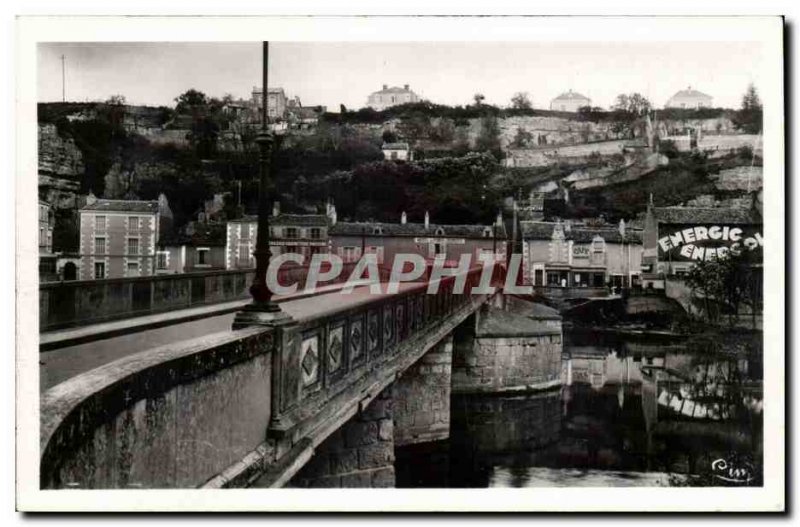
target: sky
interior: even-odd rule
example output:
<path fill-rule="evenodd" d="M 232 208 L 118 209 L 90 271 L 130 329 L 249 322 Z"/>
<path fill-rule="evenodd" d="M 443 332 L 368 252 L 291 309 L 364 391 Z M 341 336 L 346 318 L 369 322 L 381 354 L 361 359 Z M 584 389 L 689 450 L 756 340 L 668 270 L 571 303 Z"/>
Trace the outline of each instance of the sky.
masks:
<path fill-rule="evenodd" d="M 486 95 L 485 103 L 507 106 L 515 92 L 527 92 L 535 108 L 547 108 L 551 99 L 570 89 L 590 97 L 594 106 L 609 107 L 619 93 L 641 92 L 658 108 L 677 91 L 690 86 L 714 97 L 714 106 L 738 108 L 749 82 L 759 86 L 758 73 L 762 50 L 756 42 L 622 42 L 591 43 L 496 42 L 411 42 L 407 43 L 329 42 L 270 42 L 269 87 L 283 87 L 289 97 L 299 96 L 303 105 L 326 105 L 330 111 L 338 111 L 340 103 L 353 110 L 365 106 L 368 95 L 385 85 L 398 86 L 408 84 L 419 96 L 439 104 L 460 105 L 471 104 L 474 93 Z M 65 90 L 67 101 L 104 100 L 115 94 L 123 94 L 129 104 L 174 105 L 174 98 L 192 87 L 217 98 L 228 93 L 238 98 L 249 98 L 252 88 L 261 81 L 261 43 L 212 42 L 202 43 L 156 42 L 115 43 L 111 42 L 75 43 L 39 43 L 37 71 L 38 98 L 40 102 L 60 101 L 62 96 L 61 55 L 65 57 Z"/>

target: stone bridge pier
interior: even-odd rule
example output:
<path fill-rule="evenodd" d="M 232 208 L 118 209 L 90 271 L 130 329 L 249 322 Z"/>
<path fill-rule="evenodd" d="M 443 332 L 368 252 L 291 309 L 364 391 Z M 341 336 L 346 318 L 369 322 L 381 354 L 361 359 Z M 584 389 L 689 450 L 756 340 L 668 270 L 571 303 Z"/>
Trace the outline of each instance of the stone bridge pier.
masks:
<path fill-rule="evenodd" d="M 406 370 L 361 412 L 352 418 L 330 436 L 316 449 L 313 458 L 290 480 L 289 487 L 365 487 L 382 488 L 395 486 L 394 448 L 410 444 L 448 439 L 450 431 L 451 370 L 453 347 L 453 335 L 449 334 Z"/>

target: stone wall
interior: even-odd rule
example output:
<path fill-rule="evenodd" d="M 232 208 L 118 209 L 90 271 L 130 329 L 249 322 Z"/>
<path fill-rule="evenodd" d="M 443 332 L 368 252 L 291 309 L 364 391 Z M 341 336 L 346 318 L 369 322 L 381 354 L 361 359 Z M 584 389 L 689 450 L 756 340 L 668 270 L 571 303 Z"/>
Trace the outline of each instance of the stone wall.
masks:
<path fill-rule="evenodd" d="M 369 488 L 392 488 L 395 483 L 394 460 L 394 435 L 392 386 L 381 393 L 365 410 L 354 417 L 328 437 L 316 450 L 312 458 L 292 479 L 287 486 L 309 488 L 321 487 L 328 488 L 364 487 Z"/>
<path fill-rule="evenodd" d="M 396 382 L 394 392 L 394 416 L 395 444 L 399 446 L 415 443 L 435 441 L 449 437 L 450 427 L 450 405 L 452 358 L 453 354 L 453 338 L 452 334 L 435 346 L 416 363 L 406 370 Z"/>
<path fill-rule="evenodd" d="M 272 334 L 262 328 L 249 328 L 200 338 L 135 354 L 72 378 L 48 390 L 41 397 L 41 484 L 43 488 L 139 488 L 194 487 L 213 477 L 261 445 L 270 419 Z"/>
<path fill-rule="evenodd" d="M 533 391 L 551 388 L 560 384 L 562 333 L 560 321 L 539 320 L 487 306 L 479 312 L 477 325 L 472 343 L 466 338 L 456 346 L 452 376 L 452 393 L 488 393 L 518 391 Z"/>
<path fill-rule="evenodd" d="M 253 270 L 236 270 L 102 280 L 76 281 L 42 283 L 39 288 L 40 330 L 44 331 L 67 327 L 85 325 L 106 321 L 188 308 L 194 306 L 217 303 L 246 298 L 248 294 L 248 286 L 252 282 Z"/>

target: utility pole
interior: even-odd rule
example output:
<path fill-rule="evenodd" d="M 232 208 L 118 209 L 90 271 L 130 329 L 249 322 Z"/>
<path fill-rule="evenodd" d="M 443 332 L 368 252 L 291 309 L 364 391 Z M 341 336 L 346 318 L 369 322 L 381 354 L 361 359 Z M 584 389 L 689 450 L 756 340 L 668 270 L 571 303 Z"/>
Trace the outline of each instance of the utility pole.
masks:
<path fill-rule="evenodd" d="M 62 102 L 65 102 L 65 55 L 61 54 L 62 72 Z"/>

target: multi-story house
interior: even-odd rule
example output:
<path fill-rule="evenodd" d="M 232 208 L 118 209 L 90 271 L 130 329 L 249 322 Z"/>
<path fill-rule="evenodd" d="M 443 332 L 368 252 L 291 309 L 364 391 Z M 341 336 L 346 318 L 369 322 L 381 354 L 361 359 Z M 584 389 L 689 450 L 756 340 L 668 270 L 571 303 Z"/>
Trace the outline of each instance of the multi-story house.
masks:
<path fill-rule="evenodd" d="M 156 201 L 121 200 L 99 199 L 90 194 L 84 207 L 79 210 L 80 218 L 80 233 L 79 246 L 80 260 L 79 279 L 83 280 L 145 276 L 153 275 L 156 267 L 156 249 L 161 234 L 172 218 L 166 198 L 163 194 Z"/>
<path fill-rule="evenodd" d="M 554 111 L 577 112 L 582 107 L 591 106 L 591 100 L 587 97 L 570 89 L 568 92 L 563 93 L 552 100 L 549 108 Z"/>
<path fill-rule="evenodd" d="M 704 93 L 693 89 L 689 86 L 686 90 L 681 90 L 674 94 L 665 104 L 665 108 L 682 108 L 691 109 L 710 108 L 713 104 L 713 97 Z"/>
<path fill-rule="evenodd" d="M 362 255 L 372 253 L 377 255 L 378 263 L 391 267 L 397 254 L 416 254 L 430 260 L 444 254 L 445 260 L 457 262 L 463 254 L 470 254 L 473 262 L 477 262 L 480 254 L 496 254 L 498 259 L 503 259 L 506 251 L 506 231 L 500 217 L 494 225 L 457 225 L 431 224 L 427 212 L 423 223 L 408 222 L 404 212 L 399 223 L 369 222 L 338 222 L 330 227 L 331 251 L 342 257 L 345 262 L 358 260 Z"/>
<path fill-rule="evenodd" d="M 286 118 L 287 98 L 283 88 L 267 88 L 267 110 L 268 118 L 274 120 L 281 120 Z M 251 102 L 258 115 L 257 116 L 260 120 L 261 110 L 263 103 L 263 90 L 259 87 L 254 87 L 252 91 L 252 97 Z"/>
<path fill-rule="evenodd" d="M 385 83 L 381 90 L 371 93 L 368 97 L 367 106 L 375 110 L 380 111 L 393 106 L 410 103 L 418 102 L 421 100 L 419 96 L 411 90 L 407 83 L 403 88 L 397 87 L 389 87 Z"/>
<path fill-rule="evenodd" d="M 287 253 L 296 253 L 303 256 L 304 263 L 308 263 L 312 254 L 329 252 L 329 223 L 335 220 L 335 210 L 328 206 L 328 214 L 281 214 L 277 203 L 269 220 L 270 230 L 270 249 L 272 257 Z M 259 219 L 255 216 L 245 216 L 245 217 L 227 222 L 225 268 L 230 269 L 253 268 L 255 264 L 254 253 L 256 246 Z"/>
<path fill-rule="evenodd" d="M 523 246 L 523 279 L 526 284 L 537 286 L 564 287 L 635 287 L 641 278 L 642 244 L 641 231 L 625 228 L 624 223 L 619 226 L 592 226 L 568 222 L 520 221 Z"/>
<path fill-rule="evenodd" d="M 54 214 L 51 206 L 48 202 L 39 201 L 38 206 L 38 224 L 39 228 L 38 232 L 39 252 L 39 273 L 40 281 L 51 281 L 57 279 L 56 266 L 56 257 L 53 253 L 53 242 Z"/>

